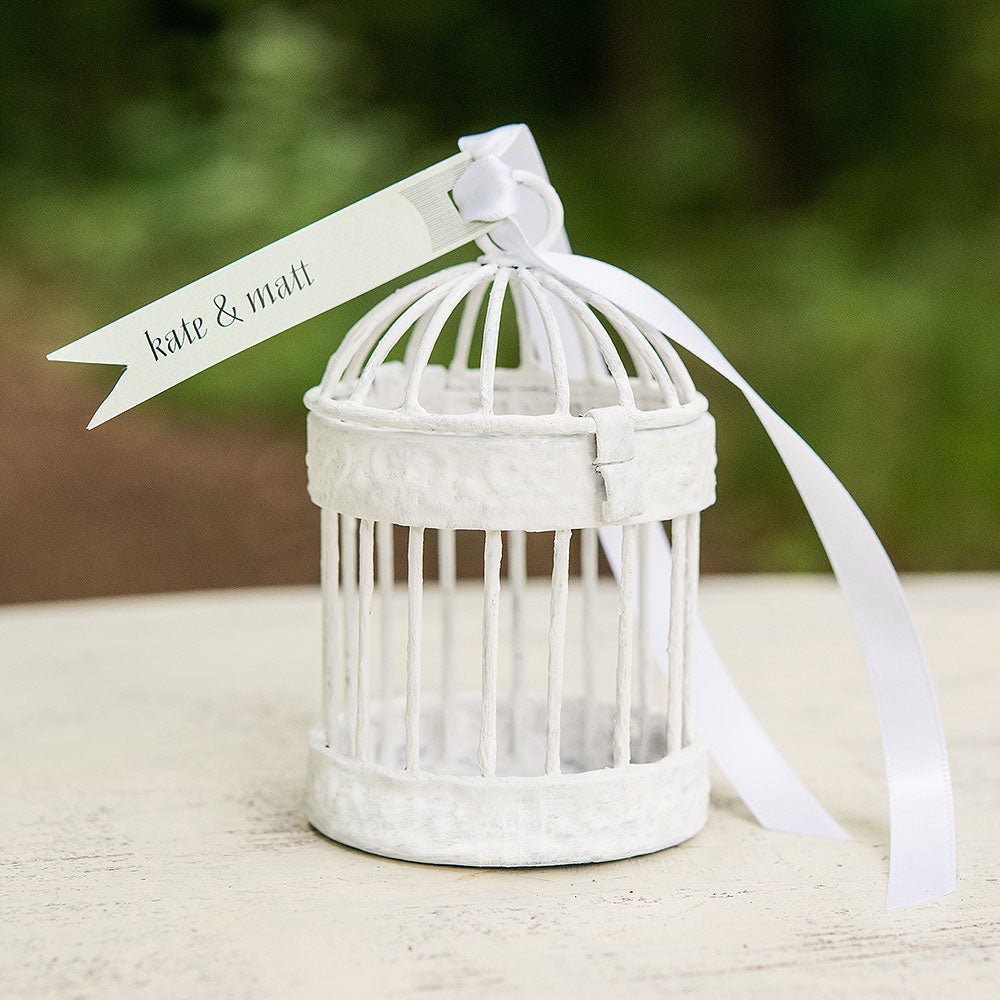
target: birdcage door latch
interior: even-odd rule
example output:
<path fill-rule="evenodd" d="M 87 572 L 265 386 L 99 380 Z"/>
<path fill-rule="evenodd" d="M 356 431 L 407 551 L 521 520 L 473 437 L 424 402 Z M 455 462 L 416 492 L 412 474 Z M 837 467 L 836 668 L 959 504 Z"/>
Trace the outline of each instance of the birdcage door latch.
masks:
<path fill-rule="evenodd" d="M 602 504 L 602 518 L 607 523 L 619 523 L 642 514 L 645 508 L 640 473 L 635 451 L 633 417 L 622 405 L 591 409 L 589 413 L 596 425 L 596 457 L 593 464 L 604 480 L 606 498 Z"/>

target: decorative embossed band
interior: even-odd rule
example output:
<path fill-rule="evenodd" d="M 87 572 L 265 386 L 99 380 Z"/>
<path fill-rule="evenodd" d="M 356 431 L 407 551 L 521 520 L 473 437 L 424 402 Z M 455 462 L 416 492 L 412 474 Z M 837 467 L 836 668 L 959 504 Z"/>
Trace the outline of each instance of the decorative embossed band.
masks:
<path fill-rule="evenodd" d="M 607 496 L 602 478 L 595 466 L 596 447 L 594 431 L 570 435 L 535 437 L 478 437 L 447 433 L 391 432 L 346 422 L 313 412 L 308 418 L 308 451 L 309 491 L 314 503 L 354 516 L 395 523 L 440 528 L 546 531 L 604 525 L 602 506 Z M 646 508 L 641 520 L 668 519 L 708 508 L 715 500 L 714 453 L 715 426 L 712 417 L 704 412 L 687 424 L 635 431 L 635 448 Z"/>

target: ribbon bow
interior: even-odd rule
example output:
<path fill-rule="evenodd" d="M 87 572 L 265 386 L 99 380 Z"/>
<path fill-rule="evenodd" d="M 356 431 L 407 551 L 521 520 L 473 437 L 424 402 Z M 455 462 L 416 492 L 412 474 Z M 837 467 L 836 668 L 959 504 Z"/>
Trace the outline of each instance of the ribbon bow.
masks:
<path fill-rule="evenodd" d="M 527 126 L 513 125 L 458 141 L 475 159 L 451 192 L 465 222 L 506 220 L 490 237 L 505 253 L 597 294 L 653 327 L 717 371 L 743 393 L 781 457 L 809 513 L 849 607 L 862 646 L 879 718 L 889 793 L 891 848 L 887 908 L 893 908 L 946 894 L 955 888 L 955 843 L 953 805 L 947 750 L 931 678 L 898 576 L 874 530 L 845 487 L 806 442 L 757 393 L 702 330 L 671 301 L 635 277 L 607 263 L 570 253 L 557 197 L 548 185 L 532 184 L 550 192 L 544 201 L 520 199 L 515 188 L 528 175 L 545 180 L 545 166 Z M 698 722 L 718 765 L 762 826 L 785 831 L 850 839 L 797 777 L 742 698 L 700 621 L 694 639 Z M 661 591 L 652 598 L 660 601 L 669 585 L 669 543 L 662 529 L 655 537 L 652 575 Z M 652 622 L 648 648 L 660 652 L 666 645 Z M 614 565 L 613 529 L 602 529 L 605 550 Z M 545 203 L 549 205 L 547 232 L 539 245 L 528 240 L 546 225 Z"/>

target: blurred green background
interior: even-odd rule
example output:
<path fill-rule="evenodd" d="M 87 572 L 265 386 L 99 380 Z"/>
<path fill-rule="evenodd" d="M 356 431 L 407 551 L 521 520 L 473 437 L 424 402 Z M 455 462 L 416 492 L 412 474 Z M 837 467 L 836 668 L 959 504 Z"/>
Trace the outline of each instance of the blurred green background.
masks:
<path fill-rule="evenodd" d="M 39 3 L 8 0 L 0 36 L 0 315 L 11 364 L 43 353 L 453 151 L 455 137 L 517 120 L 531 125 L 565 205 L 575 249 L 620 264 L 661 289 L 702 325 L 770 403 L 812 443 L 858 499 L 902 569 L 980 569 L 1000 566 L 1000 468 L 996 459 L 997 291 L 1000 268 L 1000 5 L 903 0 L 662 3 L 339 3 L 141 2 L 133 0 Z M 765 436 L 735 392 L 691 363 L 719 421 L 719 503 L 705 520 L 708 568 L 797 570 L 825 567 L 821 549 Z M 149 421 L 302 440 L 302 397 L 348 324 L 379 296 L 372 294 L 222 364 L 117 421 Z M 96 407 L 113 373 L 75 369 Z"/>

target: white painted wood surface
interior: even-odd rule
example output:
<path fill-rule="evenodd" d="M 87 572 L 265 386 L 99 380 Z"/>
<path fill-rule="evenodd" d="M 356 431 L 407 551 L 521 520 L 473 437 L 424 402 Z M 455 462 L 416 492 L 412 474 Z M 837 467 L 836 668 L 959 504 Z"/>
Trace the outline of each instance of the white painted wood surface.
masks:
<path fill-rule="evenodd" d="M 315 589 L 214 593 L 0 609 L 0 993 L 5 997 L 371 997 L 376 996 L 547 997 L 995 997 L 1000 994 L 1000 671 L 1000 577 L 915 577 L 905 581 L 933 666 L 953 756 L 959 834 L 959 889 L 942 900 L 888 914 L 882 909 L 887 847 L 885 797 L 877 730 L 859 653 L 832 582 L 811 578 L 707 579 L 700 596 L 703 612 L 753 706 L 805 779 L 857 839 L 849 844 L 767 832 L 756 825 L 717 775 L 709 826 L 692 840 L 667 852 L 605 865 L 514 871 L 435 867 L 385 860 L 339 846 L 308 829 L 304 818 L 305 736 L 320 714 L 320 598 Z M 482 593 L 460 584 L 455 649 L 479 652 Z M 544 649 L 548 628 L 547 582 L 527 586 L 526 648 Z M 566 690 L 583 690 L 583 664 L 566 661 Z M 428 661 L 423 681 L 431 691 L 441 684 Z"/>

